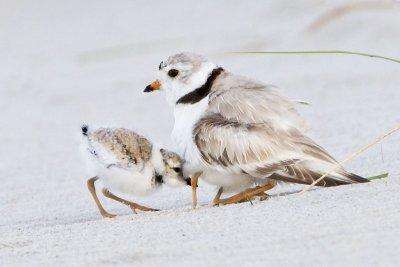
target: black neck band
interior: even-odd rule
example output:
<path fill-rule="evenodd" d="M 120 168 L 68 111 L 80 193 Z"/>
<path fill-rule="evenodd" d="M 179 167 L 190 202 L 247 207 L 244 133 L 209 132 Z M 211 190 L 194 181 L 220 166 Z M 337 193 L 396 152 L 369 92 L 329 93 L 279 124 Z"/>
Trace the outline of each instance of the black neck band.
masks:
<path fill-rule="evenodd" d="M 177 104 L 194 104 L 200 101 L 208 95 L 215 80 L 224 70 L 224 69 L 220 67 L 212 70 L 206 81 L 202 86 L 187 94 L 181 97 L 176 103 Z"/>

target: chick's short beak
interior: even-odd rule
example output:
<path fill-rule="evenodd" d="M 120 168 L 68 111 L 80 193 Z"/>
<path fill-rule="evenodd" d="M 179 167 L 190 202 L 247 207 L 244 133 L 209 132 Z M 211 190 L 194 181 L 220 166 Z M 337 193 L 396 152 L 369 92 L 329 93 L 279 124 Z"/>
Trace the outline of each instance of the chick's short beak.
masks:
<path fill-rule="evenodd" d="M 153 82 L 145 88 L 144 92 L 152 92 L 160 89 L 161 85 L 161 84 L 159 80 L 157 80 Z"/>

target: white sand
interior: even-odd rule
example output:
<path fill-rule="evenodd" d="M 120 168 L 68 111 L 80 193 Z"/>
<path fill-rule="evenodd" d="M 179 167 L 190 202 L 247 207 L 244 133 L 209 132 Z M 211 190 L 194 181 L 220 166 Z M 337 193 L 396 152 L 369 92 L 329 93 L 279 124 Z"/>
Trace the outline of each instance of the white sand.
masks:
<path fill-rule="evenodd" d="M 311 32 L 306 29 L 324 12 L 341 5 L 344 1 L 288 1 L 211 1 L 207 2 L 193 1 L 69 1 L 9 1 L 1 6 L 0 47 L 0 215 L 0 266 L 89 266 L 114 264 L 136 266 L 391 266 L 400 266 L 400 219 L 399 134 L 370 150 L 345 166 L 352 171 L 367 176 L 389 171 L 389 178 L 366 184 L 314 190 L 302 195 L 296 194 L 301 186 L 280 186 L 267 201 L 212 208 L 208 205 L 216 189 L 202 183 L 199 188 L 200 208 L 194 212 L 190 208 L 190 189 L 163 190 L 157 195 L 144 199 L 135 198 L 137 202 L 164 209 L 160 212 L 133 214 L 125 207 L 103 199 L 108 210 L 123 215 L 115 219 L 101 218 L 85 186 L 87 177 L 78 152 L 80 124 L 116 125 L 139 129 L 160 143 L 168 144 L 173 121 L 172 112 L 161 93 L 150 95 L 143 94 L 142 90 L 155 76 L 159 62 L 171 53 L 187 50 L 205 54 L 226 69 L 278 85 L 284 94 L 313 103 L 308 107 L 299 107 L 312 128 L 310 135 L 340 160 L 400 121 L 400 64 L 352 56 L 240 56 L 223 53 L 234 50 L 348 49 L 377 53 L 400 58 L 400 4 L 393 0 L 372 9 L 360 9 L 344 15 Z"/>

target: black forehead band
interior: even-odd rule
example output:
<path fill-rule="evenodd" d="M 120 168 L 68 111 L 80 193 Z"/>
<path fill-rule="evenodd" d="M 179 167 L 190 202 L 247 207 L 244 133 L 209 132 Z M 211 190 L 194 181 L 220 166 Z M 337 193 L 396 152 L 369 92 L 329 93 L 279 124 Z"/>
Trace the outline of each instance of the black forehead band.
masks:
<path fill-rule="evenodd" d="M 163 61 L 161 61 L 159 65 L 159 69 L 160 71 L 163 66 Z"/>

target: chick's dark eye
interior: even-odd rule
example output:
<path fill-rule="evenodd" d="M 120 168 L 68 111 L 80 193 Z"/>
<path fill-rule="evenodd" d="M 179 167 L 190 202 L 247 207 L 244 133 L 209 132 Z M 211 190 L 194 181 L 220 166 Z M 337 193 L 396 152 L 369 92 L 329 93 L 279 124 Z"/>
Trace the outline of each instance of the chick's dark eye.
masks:
<path fill-rule="evenodd" d="M 179 73 L 180 72 L 176 69 L 171 69 L 168 71 L 168 75 L 171 77 L 176 77 Z"/>
<path fill-rule="evenodd" d="M 177 173 L 179 173 L 183 170 L 181 168 L 177 167 L 172 169 Z"/>

